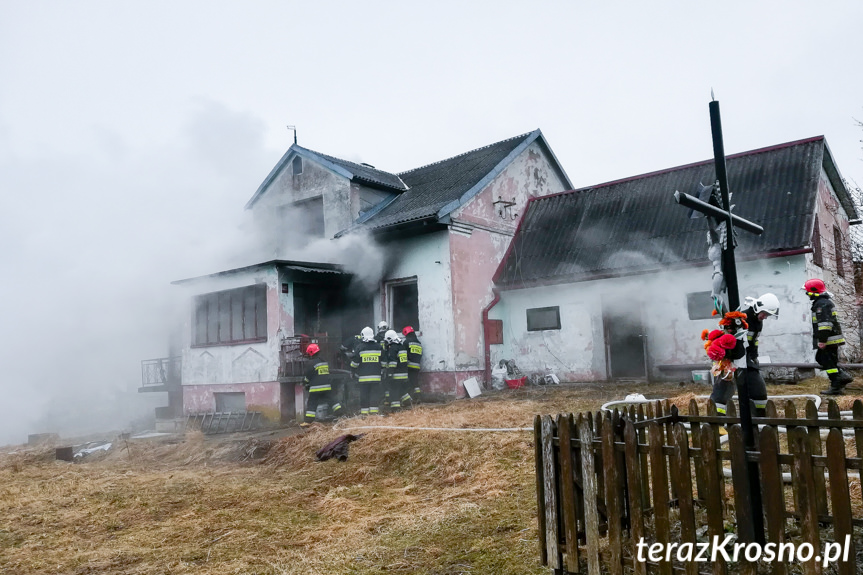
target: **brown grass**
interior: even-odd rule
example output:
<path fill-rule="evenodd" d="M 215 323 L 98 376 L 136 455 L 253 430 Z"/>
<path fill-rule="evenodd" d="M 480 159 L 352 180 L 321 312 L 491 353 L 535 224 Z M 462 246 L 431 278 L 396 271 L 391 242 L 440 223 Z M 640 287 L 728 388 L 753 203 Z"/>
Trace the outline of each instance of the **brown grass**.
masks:
<path fill-rule="evenodd" d="M 443 575 L 461 573 L 529 574 L 548 573 L 540 564 L 536 540 L 534 456 L 531 432 L 463 432 L 375 429 L 354 429 L 376 424 L 418 427 L 486 428 L 531 427 L 534 415 L 586 411 L 634 390 L 661 398 L 689 393 L 690 387 L 591 385 L 520 390 L 440 405 L 421 405 L 412 411 L 383 418 L 343 420 L 337 428 L 316 424 L 304 433 L 274 441 L 265 459 L 253 462 L 246 457 L 263 440 L 227 441 L 190 432 L 179 444 L 151 440 L 117 444 L 110 452 L 73 464 L 53 461 L 53 449 L 21 449 L 0 457 L 0 572 L 17 574 L 156 573 L 258 574 L 407 573 Z M 316 462 L 314 451 L 346 431 L 367 434 L 351 445 L 348 462 Z M 796 386 L 781 386 L 782 391 L 794 392 Z M 702 385 L 694 393 L 710 393 Z"/>

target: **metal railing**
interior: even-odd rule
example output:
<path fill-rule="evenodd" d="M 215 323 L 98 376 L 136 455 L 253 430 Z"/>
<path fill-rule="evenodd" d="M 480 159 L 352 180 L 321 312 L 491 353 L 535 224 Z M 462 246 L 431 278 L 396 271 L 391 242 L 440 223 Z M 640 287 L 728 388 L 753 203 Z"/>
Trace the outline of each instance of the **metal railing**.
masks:
<path fill-rule="evenodd" d="M 146 387 L 155 386 L 164 386 L 168 387 L 179 386 L 181 382 L 182 364 L 182 358 L 179 356 L 172 357 L 142 360 L 142 386 Z"/>

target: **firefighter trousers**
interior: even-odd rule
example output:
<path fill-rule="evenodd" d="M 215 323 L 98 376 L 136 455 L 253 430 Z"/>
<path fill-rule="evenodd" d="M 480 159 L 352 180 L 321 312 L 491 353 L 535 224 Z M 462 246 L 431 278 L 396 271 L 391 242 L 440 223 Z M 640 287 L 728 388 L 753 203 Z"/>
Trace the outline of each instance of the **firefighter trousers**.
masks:
<path fill-rule="evenodd" d="M 823 348 L 819 348 L 816 352 L 815 359 L 821 368 L 827 375 L 833 389 L 841 389 L 854 378 L 838 367 L 839 356 L 837 345 L 828 345 Z"/>
<path fill-rule="evenodd" d="M 710 397 L 716 405 L 718 413 L 724 416 L 728 405 L 734 394 L 736 385 L 738 393 L 741 386 L 746 385 L 750 399 L 755 405 L 755 416 L 763 416 L 767 401 L 767 391 L 765 382 L 758 369 L 752 368 L 740 368 L 735 373 L 735 381 L 720 379 L 715 380 L 712 393 Z"/>
<path fill-rule="evenodd" d="M 339 415 L 342 407 L 337 398 L 336 389 L 331 390 L 310 392 L 306 403 L 305 417 L 305 421 L 310 423 L 316 421 L 317 409 L 319 405 L 327 404 L 332 415 Z"/>
<path fill-rule="evenodd" d="M 381 381 L 358 382 L 360 399 L 360 411 L 361 415 L 376 415 L 380 413 L 380 404 L 382 396 Z"/>

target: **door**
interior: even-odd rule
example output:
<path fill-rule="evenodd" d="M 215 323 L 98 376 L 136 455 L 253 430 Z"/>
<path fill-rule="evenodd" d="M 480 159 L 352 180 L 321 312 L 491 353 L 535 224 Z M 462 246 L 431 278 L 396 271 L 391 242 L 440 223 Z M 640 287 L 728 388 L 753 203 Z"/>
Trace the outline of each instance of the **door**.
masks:
<path fill-rule="evenodd" d="M 605 337 L 607 365 L 610 379 L 647 379 L 646 352 L 647 343 L 641 315 L 641 307 L 638 302 L 622 302 L 620 298 L 603 298 L 603 321 Z"/>

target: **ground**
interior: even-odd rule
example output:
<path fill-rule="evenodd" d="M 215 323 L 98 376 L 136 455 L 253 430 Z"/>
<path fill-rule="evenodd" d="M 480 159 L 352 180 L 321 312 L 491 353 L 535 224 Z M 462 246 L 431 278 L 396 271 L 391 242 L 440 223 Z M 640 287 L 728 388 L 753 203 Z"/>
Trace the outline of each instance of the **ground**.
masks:
<path fill-rule="evenodd" d="M 205 436 L 194 432 L 181 439 L 116 442 L 113 449 L 73 464 L 53 460 L 53 449 L 4 448 L 0 453 L 0 572 L 14 574 L 149 574 L 153 573 L 262 574 L 404 573 L 436 575 L 475 574 L 548 574 L 538 563 L 534 453 L 531 431 L 534 415 L 586 411 L 635 391 L 651 397 L 679 397 L 683 406 L 691 396 L 710 393 L 704 385 L 575 384 L 490 393 L 477 398 L 416 407 L 413 411 L 381 418 L 341 420 L 336 426 L 316 424 L 303 433 L 295 428 L 268 435 Z M 366 433 L 350 446 L 348 461 L 316 462 L 315 451 L 343 433 Z M 796 385 L 770 386 L 770 394 L 813 393 L 827 385 L 819 378 Z M 383 427 L 451 428 L 455 430 L 389 429 Z M 507 428 L 513 431 L 463 431 L 482 428 Z"/>

